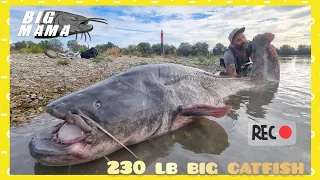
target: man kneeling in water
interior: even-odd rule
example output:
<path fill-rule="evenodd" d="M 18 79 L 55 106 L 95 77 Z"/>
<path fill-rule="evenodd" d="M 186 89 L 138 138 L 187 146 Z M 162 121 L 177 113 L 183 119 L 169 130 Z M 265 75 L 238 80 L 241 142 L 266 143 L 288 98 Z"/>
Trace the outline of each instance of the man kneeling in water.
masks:
<path fill-rule="evenodd" d="M 247 73 L 248 67 L 251 63 L 250 58 L 252 59 L 252 45 L 248 45 L 247 40 L 243 33 L 245 31 L 245 27 L 241 28 L 241 29 L 237 28 L 235 29 L 230 33 L 228 38 L 230 42 L 230 44 L 227 50 L 224 54 L 224 58 L 223 59 L 221 58 L 220 62 L 226 69 L 228 75 L 233 76 L 239 76 L 246 75 Z"/>

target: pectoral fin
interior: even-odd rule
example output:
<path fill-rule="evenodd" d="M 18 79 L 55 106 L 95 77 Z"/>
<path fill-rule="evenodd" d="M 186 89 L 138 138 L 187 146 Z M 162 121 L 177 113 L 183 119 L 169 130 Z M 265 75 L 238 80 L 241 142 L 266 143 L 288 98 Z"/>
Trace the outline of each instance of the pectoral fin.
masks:
<path fill-rule="evenodd" d="M 231 106 L 226 106 L 220 107 L 207 105 L 199 104 L 191 104 L 189 105 L 184 105 L 180 106 L 179 110 L 182 115 L 185 116 L 210 116 L 218 118 L 222 117 L 226 115 L 227 115 L 231 108 Z"/>

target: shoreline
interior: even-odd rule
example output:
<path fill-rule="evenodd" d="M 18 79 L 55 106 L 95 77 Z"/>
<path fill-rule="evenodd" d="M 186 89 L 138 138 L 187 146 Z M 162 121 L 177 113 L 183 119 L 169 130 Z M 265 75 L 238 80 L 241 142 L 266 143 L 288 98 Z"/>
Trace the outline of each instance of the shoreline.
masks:
<path fill-rule="evenodd" d="M 57 62 L 60 58 L 52 59 L 43 54 L 29 54 L 13 53 L 11 55 L 10 76 L 10 120 L 11 126 L 16 126 L 23 125 L 32 121 L 32 119 L 45 112 L 45 106 L 50 102 L 68 94 L 89 86 L 101 81 L 111 76 L 136 66 L 147 64 L 172 63 L 181 64 L 206 70 L 206 71 L 214 73 L 219 66 L 219 59 L 214 60 L 212 67 L 202 65 L 200 57 L 184 57 L 176 56 L 166 57 L 158 56 L 150 58 L 151 57 L 139 57 L 127 55 L 113 56 L 104 57 L 100 62 L 94 62 L 94 59 L 80 59 L 82 58 L 69 59 L 67 65 L 62 65 Z"/>

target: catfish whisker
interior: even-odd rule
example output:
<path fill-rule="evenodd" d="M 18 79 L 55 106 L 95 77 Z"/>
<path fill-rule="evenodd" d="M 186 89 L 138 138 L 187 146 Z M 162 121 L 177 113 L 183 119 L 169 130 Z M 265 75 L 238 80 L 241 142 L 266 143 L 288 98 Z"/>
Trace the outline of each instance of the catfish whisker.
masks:
<path fill-rule="evenodd" d="M 83 33 L 85 38 L 85 43 L 86 41 L 86 33 L 85 32 Z"/>
<path fill-rule="evenodd" d="M 82 32 L 81 35 L 81 39 L 82 41 L 83 34 Z"/>
<path fill-rule="evenodd" d="M 88 18 L 88 20 L 103 20 L 108 21 L 106 19 L 102 18 Z"/>
<path fill-rule="evenodd" d="M 89 117 L 85 115 L 85 114 L 80 111 L 79 110 L 78 114 L 92 123 L 102 131 L 108 135 L 115 140 L 126 149 L 134 156 L 138 159 L 142 160 L 139 157 L 137 156 L 127 147 L 116 138 L 110 133 L 101 126 L 96 122 Z"/>
<path fill-rule="evenodd" d="M 111 161 L 106 157 L 108 156 L 104 156 L 105 159 L 109 162 Z"/>
<path fill-rule="evenodd" d="M 90 21 L 103 23 L 106 24 L 107 24 L 109 23 L 101 21 L 95 20 L 90 20 Z"/>
<path fill-rule="evenodd" d="M 90 36 L 89 32 L 87 32 L 87 33 L 89 37 L 91 42 L 91 34 Z"/>

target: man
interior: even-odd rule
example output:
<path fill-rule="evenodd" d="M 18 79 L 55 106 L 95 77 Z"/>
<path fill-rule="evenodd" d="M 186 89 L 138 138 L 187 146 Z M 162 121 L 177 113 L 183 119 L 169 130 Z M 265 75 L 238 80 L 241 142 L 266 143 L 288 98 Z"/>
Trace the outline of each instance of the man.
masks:
<path fill-rule="evenodd" d="M 230 45 L 227 50 L 224 54 L 224 65 L 226 69 L 228 75 L 233 76 L 237 76 L 242 75 L 246 73 L 246 70 L 240 67 L 242 66 L 250 61 L 249 57 L 253 56 L 252 55 L 252 46 L 250 45 L 248 46 L 247 40 L 243 33 L 245 31 L 245 27 L 241 28 L 241 29 L 237 28 L 235 29 L 230 33 L 228 38 L 230 42 Z"/>

